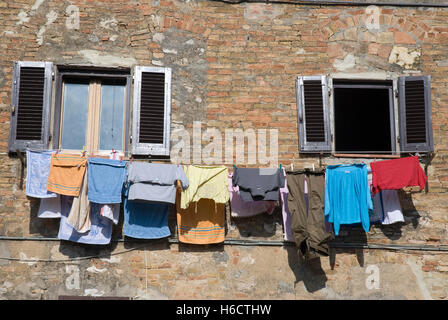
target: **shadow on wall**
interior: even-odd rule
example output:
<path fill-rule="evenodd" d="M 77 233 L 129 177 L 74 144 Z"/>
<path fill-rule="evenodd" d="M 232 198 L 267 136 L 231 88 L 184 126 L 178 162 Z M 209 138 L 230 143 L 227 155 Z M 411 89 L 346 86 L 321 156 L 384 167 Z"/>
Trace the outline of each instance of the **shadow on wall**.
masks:
<path fill-rule="evenodd" d="M 302 281 L 306 290 L 310 293 L 315 292 L 326 287 L 326 283 L 327 279 L 326 275 L 322 268 L 320 258 L 310 259 L 312 260 L 306 261 L 304 260 L 298 255 L 296 246 L 285 246 L 288 256 L 288 263 L 296 278 L 294 284 L 294 288 L 296 284 Z"/>
<path fill-rule="evenodd" d="M 44 219 L 37 216 L 40 204 L 41 199 L 32 197 L 28 197 L 30 205 L 30 215 L 29 226 L 30 234 L 38 234 L 42 236 L 42 237 L 57 238 L 58 233 L 59 229 L 59 225 L 60 219 L 56 218 L 46 218 Z"/>
<path fill-rule="evenodd" d="M 277 205 L 271 215 L 265 212 L 254 216 L 248 217 L 232 217 L 228 214 L 230 218 L 228 222 L 233 230 L 235 226 L 239 233 L 231 236 L 244 238 L 253 237 L 259 237 L 266 238 L 275 237 L 268 240 L 282 240 L 282 234 L 283 230 L 277 230 L 277 226 L 283 226 L 283 223 L 281 210 L 281 206 Z"/>
<path fill-rule="evenodd" d="M 404 218 L 405 222 L 397 222 L 389 225 L 385 225 L 379 224 L 377 226 L 388 239 L 393 240 L 398 240 L 403 236 L 402 228 L 407 226 L 411 224 L 413 229 L 417 229 L 421 216 L 415 207 L 413 203 L 412 196 L 413 192 L 407 192 L 402 190 L 398 190 L 399 199 L 401 205 Z"/>
<path fill-rule="evenodd" d="M 85 257 L 91 257 L 111 259 L 111 254 L 116 248 L 119 242 L 112 242 L 107 245 L 97 245 L 78 243 L 69 241 L 61 240 L 59 247 L 59 252 L 63 255 L 70 259 L 76 258 L 77 259 Z"/>

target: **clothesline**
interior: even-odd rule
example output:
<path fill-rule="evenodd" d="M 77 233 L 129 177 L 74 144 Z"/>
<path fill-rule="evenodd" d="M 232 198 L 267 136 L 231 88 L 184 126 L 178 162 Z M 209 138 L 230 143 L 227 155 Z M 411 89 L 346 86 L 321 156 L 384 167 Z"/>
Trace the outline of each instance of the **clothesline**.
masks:
<path fill-rule="evenodd" d="M 37 216 L 43 218 L 60 218 L 59 239 L 92 244 L 108 244 L 111 238 L 112 224 L 118 224 L 121 207 L 123 208 L 123 234 L 132 238 L 153 239 L 166 237 L 172 235 L 167 222 L 171 204 L 176 205 L 177 229 L 180 242 L 200 244 L 220 243 L 225 240 L 225 204 L 229 202 L 232 217 L 246 217 L 263 213 L 272 214 L 277 200 L 281 201 L 285 232 L 285 239 L 293 239 L 298 247 L 302 248 L 302 241 L 307 241 L 307 246 L 310 250 L 302 253 L 311 258 L 317 254 L 328 255 L 328 247 L 326 243 L 330 236 L 331 226 L 327 228 L 326 222 L 331 223 L 337 236 L 343 224 L 361 223 L 367 233 L 372 223 L 392 224 L 403 220 L 397 190 L 407 186 L 417 186 L 424 190 L 427 179 L 416 156 L 393 160 L 372 162 L 370 171 L 365 163 L 349 165 L 345 164 L 329 165 L 325 174 L 319 170 L 313 173 L 311 169 L 292 172 L 280 170 L 264 171 L 259 168 L 239 168 L 234 165 L 233 176 L 226 167 L 182 166 L 140 162 L 131 165 L 112 159 L 94 159 L 65 153 L 55 158 L 51 150 L 33 153 L 27 149 L 28 168 L 26 195 L 42 198 Z M 293 234 L 293 230 L 306 230 L 306 226 L 292 225 L 298 221 L 307 221 L 309 215 L 320 224 L 312 231 L 319 241 L 314 242 L 299 234 Z M 299 219 L 290 220 L 292 214 L 306 214 Z M 307 201 L 321 203 L 307 209 Z M 286 199 L 288 193 L 294 194 L 294 199 Z"/>

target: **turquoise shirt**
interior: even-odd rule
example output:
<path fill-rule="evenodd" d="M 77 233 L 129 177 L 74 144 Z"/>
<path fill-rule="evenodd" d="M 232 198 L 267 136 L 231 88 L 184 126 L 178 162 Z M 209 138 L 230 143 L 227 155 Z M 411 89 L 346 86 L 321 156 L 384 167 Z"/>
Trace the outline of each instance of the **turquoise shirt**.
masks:
<path fill-rule="evenodd" d="M 370 225 L 369 212 L 373 207 L 370 191 L 368 184 L 367 169 L 365 164 L 355 164 L 351 165 L 335 165 L 327 166 L 326 173 L 325 200 L 325 216 L 326 220 L 334 225 L 335 234 L 338 235 L 341 224 L 348 224 L 361 223 L 365 231 L 368 232 Z"/>

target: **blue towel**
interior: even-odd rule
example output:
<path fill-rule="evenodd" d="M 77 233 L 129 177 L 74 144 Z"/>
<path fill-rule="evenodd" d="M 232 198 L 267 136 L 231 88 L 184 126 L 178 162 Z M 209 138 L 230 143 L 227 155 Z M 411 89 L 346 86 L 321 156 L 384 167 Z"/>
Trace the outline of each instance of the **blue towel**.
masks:
<path fill-rule="evenodd" d="M 126 198 L 124 200 L 124 228 L 123 226 L 124 235 L 135 238 L 146 239 L 156 239 L 170 236 L 171 234 L 168 224 L 169 204 L 167 203 L 159 203 L 144 201 L 131 201 Z"/>
<path fill-rule="evenodd" d="M 123 185 L 126 178 L 126 161 L 98 158 L 88 158 L 88 201 L 103 204 L 121 203 L 122 201 L 121 197 Z"/>
<path fill-rule="evenodd" d="M 42 198 L 52 198 L 58 196 L 55 193 L 47 191 L 47 184 L 51 163 L 51 155 L 54 151 L 49 150 L 47 151 L 35 151 L 27 149 L 26 152 L 27 169 L 26 184 L 26 195 L 31 197 Z"/>
<path fill-rule="evenodd" d="M 104 245 L 110 243 L 112 231 L 112 227 L 113 221 L 100 215 L 101 208 L 101 204 L 90 203 L 91 207 L 90 217 L 91 221 L 91 227 L 89 231 L 85 233 L 78 233 L 73 227 L 68 224 L 67 220 L 73 200 L 73 197 L 67 196 L 62 196 L 62 207 L 60 224 L 58 236 L 58 239 L 71 241 L 80 243 Z"/>

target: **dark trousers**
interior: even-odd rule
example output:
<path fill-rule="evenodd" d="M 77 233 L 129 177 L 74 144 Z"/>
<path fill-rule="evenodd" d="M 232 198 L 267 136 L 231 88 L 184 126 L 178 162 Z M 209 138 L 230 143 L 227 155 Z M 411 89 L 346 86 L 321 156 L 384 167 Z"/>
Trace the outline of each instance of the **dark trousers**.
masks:
<path fill-rule="evenodd" d="M 324 208 L 325 176 L 325 172 L 321 171 L 301 170 L 302 171 L 287 172 L 287 184 L 289 193 L 288 198 L 288 205 L 291 217 L 291 226 L 295 242 L 300 251 L 306 259 L 309 259 L 321 256 L 328 256 L 329 249 L 328 244 L 331 234 L 327 232 L 325 227 Z M 304 184 L 305 179 L 307 181 L 309 210 L 307 210 L 305 201 Z"/>

